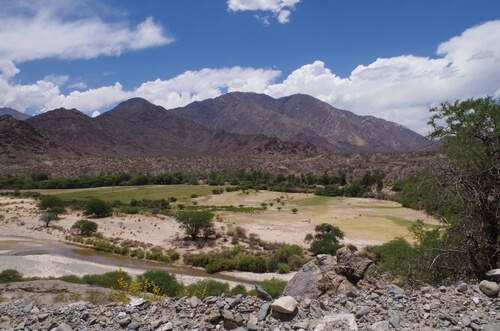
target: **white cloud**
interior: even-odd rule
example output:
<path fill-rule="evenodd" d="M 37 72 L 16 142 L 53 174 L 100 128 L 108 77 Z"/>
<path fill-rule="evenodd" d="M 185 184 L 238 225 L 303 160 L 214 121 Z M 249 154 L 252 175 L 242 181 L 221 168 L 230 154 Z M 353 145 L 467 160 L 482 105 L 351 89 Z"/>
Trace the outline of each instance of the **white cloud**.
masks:
<path fill-rule="evenodd" d="M 304 65 L 276 84 L 281 72 L 277 70 L 239 67 L 203 69 L 198 71 L 188 71 L 170 79 L 145 82 L 133 90 L 124 90 L 121 84 L 82 91 L 74 91 L 66 95 L 62 94 L 56 84 L 43 80 L 31 85 L 14 84 L 11 78 L 20 71 L 10 61 L 0 61 L 0 107 L 7 106 L 24 112 L 27 108 L 46 110 L 60 107 L 75 108 L 88 113 L 107 111 L 109 106 L 137 95 L 167 108 L 182 106 L 194 101 L 216 97 L 226 92 L 241 91 L 265 93 L 277 97 L 300 93 L 309 94 L 336 107 L 349 110 L 361 115 L 371 115 L 400 123 L 422 134 L 427 134 L 428 108 L 443 101 L 490 95 L 500 98 L 500 21 L 492 21 L 469 29 L 438 46 L 436 58 L 405 55 L 379 59 L 368 65 L 361 65 L 354 69 L 349 77 L 339 77 L 321 61 Z"/>
<path fill-rule="evenodd" d="M 435 59 L 408 55 L 389 58 L 380 58 L 367 66 L 361 65 L 354 69 L 349 78 L 341 78 L 332 73 L 321 60 L 305 65 L 291 73 L 282 83 L 271 85 L 264 91 L 275 98 L 296 93 L 305 93 L 316 97 L 337 107 L 349 110 L 359 114 L 376 116 L 402 124 L 422 134 L 427 134 L 429 129 L 426 124 L 429 107 L 443 101 L 490 95 L 498 97 L 500 82 L 500 21 L 492 21 L 466 30 L 459 36 L 453 38 L 439 45 L 437 52 L 440 57 Z"/>
<path fill-rule="evenodd" d="M 68 86 L 70 88 L 76 89 L 79 90 L 83 90 L 87 88 L 87 84 L 83 82 L 78 82 L 74 83 Z"/>
<path fill-rule="evenodd" d="M 39 1 L 26 2 L 20 1 L 17 6 L 12 1 L 8 1 L 7 9 L 0 14 L 0 58 L 6 59 L 16 63 L 44 58 L 89 59 L 104 55 L 119 55 L 126 51 L 164 45 L 173 41 L 171 37 L 167 36 L 160 25 L 154 22 L 151 16 L 135 27 L 130 27 L 123 22 L 113 23 L 105 22 L 100 18 L 90 13 L 89 4 L 86 10 L 76 11 L 84 6 L 85 2 L 79 1 L 70 2 L 74 5 L 72 13 L 67 12 L 72 9 L 67 1 L 61 1 L 37 0 Z M 88 15 L 71 20 L 66 19 L 64 14 L 83 15 L 84 13 Z"/>
<path fill-rule="evenodd" d="M 69 77 L 68 75 L 57 75 L 52 74 L 45 76 L 43 79 L 43 81 L 45 81 L 53 83 L 54 85 L 61 86 L 65 84 L 68 81 Z"/>
<path fill-rule="evenodd" d="M 228 10 L 233 12 L 240 11 L 268 11 L 272 12 L 275 17 L 279 20 L 277 21 L 283 24 L 289 22 L 289 17 L 296 4 L 302 0 L 227 0 Z M 269 24 L 268 17 L 265 16 L 263 17 L 256 15 L 257 18 L 262 21 L 265 25 Z"/>

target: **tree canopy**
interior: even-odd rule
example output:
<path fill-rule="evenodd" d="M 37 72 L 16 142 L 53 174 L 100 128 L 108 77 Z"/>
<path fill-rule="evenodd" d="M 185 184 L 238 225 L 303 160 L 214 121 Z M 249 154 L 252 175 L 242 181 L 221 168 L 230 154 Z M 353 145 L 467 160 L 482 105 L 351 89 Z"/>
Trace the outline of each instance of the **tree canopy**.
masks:
<path fill-rule="evenodd" d="M 454 206 L 449 212 L 442 211 L 438 214 L 446 228 L 448 233 L 458 236 L 458 245 L 453 249 L 459 251 L 468 263 L 465 267 L 478 277 L 483 277 L 488 270 L 499 267 L 500 256 L 499 251 L 500 181 L 500 100 L 490 97 L 471 99 L 450 103 L 446 102 L 437 107 L 429 109 L 432 115 L 429 123 L 433 129 L 430 138 L 441 140 L 446 156 L 442 167 L 432 170 L 433 188 L 436 194 L 433 198 L 436 202 Z"/>
<path fill-rule="evenodd" d="M 336 226 L 327 223 L 323 223 L 316 226 L 314 234 L 307 234 L 305 238 L 305 242 L 311 243 L 310 250 L 314 255 L 321 254 L 335 254 L 338 249 L 343 246 L 339 243 L 339 239 L 343 239 L 345 235 L 343 231 Z"/>
<path fill-rule="evenodd" d="M 195 239 L 201 231 L 203 234 L 206 237 L 212 233 L 213 229 L 213 221 L 214 213 L 207 211 L 184 211 L 179 214 L 176 219 L 185 230 L 185 233 L 189 235 L 194 239 Z"/>
<path fill-rule="evenodd" d="M 83 214 L 88 216 L 92 216 L 97 218 L 101 218 L 109 216 L 112 214 L 112 208 L 110 204 L 100 199 L 96 198 L 92 198 L 87 201 L 85 205 L 85 209 Z"/>
<path fill-rule="evenodd" d="M 52 220 L 59 220 L 58 215 L 64 213 L 66 209 L 64 201 L 60 198 L 54 195 L 45 195 L 40 197 L 40 200 L 38 204 L 38 208 L 42 210 L 46 211 L 46 213 L 40 217 L 40 221 L 44 222 L 44 223 L 47 228 Z"/>

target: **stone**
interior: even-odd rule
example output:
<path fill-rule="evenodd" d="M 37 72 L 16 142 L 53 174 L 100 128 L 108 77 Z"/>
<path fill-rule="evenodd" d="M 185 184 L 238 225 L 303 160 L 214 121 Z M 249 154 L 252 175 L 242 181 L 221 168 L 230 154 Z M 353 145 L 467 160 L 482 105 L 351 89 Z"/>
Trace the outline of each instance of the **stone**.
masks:
<path fill-rule="evenodd" d="M 257 325 L 253 323 L 248 323 L 247 326 L 247 330 L 252 331 L 257 331 L 259 329 Z"/>
<path fill-rule="evenodd" d="M 65 323 L 63 323 L 59 325 L 56 329 L 56 331 L 71 331 L 73 330 L 71 326 Z"/>
<path fill-rule="evenodd" d="M 330 326 L 336 322 L 345 320 L 348 323 L 349 331 L 358 331 L 358 328 L 356 323 L 355 316 L 352 314 L 347 314 L 343 313 L 345 314 L 333 314 L 325 316 L 323 318 L 319 324 L 315 327 L 314 331 L 324 331 L 331 330 L 335 329 Z"/>
<path fill-rule="evenodd" d="M 370 281 L 363 278 L 373 266 L 373 262 L 367 258 L 359 262 L 352 252 L 348 248 L 344 247 L 337 251 L 336 256 L 324 254 L 317 255 L 316 258 L 305 264 L 288 283 L 282 294 L 284 296 L 291 296 L 300 302 L 306 298 L 315 299 L 330 291 L 338 294 L 344 294 L 355 291 L 357 284 L 365 285 L 371 287 L 375 287 L 375 281 Z"/>
<path fill-rule="evenodd" d="M 297 307 L 298 303 L 292 296 L 284 296 L 274 301 L 271 305 L 271 307 L 274 311 L 285 314 L 293 314 L 295 311 Z"/>
<path fill-rule="evenodd" d="M 483 325 L 482 328 L 483 331 L 500 331 L 500 325 L 485 324 L 487 325 Z"/>
<path fill-rule="evenodd" d="M 258 321 L 264 321 L 267 316 L 268 315 L 271 304 L 269 302 L 265 302 L 260 308 L 258 314 Z"/>
<path fill-rule="evenodd" d="M 23 308 L 23 312 L 25 313 L 29 313 L 33 308 L 33 304 L 29 304 L 27 305 Z"/>
<path fill-rule="evenodd" d="M 370 307 L 360 307 L 362 308 L 358 309 L 355 315 L 358 319 L 369 313 L 371 311 Z"/>
<path fill-rule="evenodd" d="M 255 285 L 255 288 L 257 293 L 257 297 L 263 300 L 268 301 L 272 301 L 272 298 L 270 294 L 269 294 L 263 289 L 258 285 Z"/>
<path fill-rule="evenodd" d="M 389 321 L 379 321 L 369 326 L 368 329 L 372 331 L 390 331 Z"/>
<path fill-rule="evenodd" d="M 393 328 L 398 329 L 400 328 L 400 316 L 399 314 L 395 314 L 390 317 L 389 322 L 393 327 Z"/>
<path fill-rule="evenodd" d="M 489 271 L 485 274 L 492 280 L 496 282 L 500 281 L 500 269 L 493 269 Z"/>
<path fill-rule="evenodd" d="M 479 287 L 482 292 L 488 296 L 497 296 L 500 291 L 500 286 L 495 282 L 484 280 L 480 282 Z"/>
<path fill-rule="evenodd" d="M 195 296 L 194 296 L 190 298 L 190 304 L 191 308 L 195 308 L 199 305 L 198 304 L 199 299 Z"/>
<path fill-rule="evenodd" d="M 173 330 L 174 327 L 172 323 L 170 322 L 168 322 L 163 326 L 162 331 L 169 331 Z"/>

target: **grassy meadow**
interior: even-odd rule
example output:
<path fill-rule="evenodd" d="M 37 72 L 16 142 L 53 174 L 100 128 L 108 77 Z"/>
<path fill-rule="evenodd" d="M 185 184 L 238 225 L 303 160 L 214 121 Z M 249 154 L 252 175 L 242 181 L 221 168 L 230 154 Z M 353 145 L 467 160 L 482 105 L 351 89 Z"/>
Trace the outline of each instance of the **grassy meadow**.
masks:
<path fill-rule="evenodd" d="M 243 209 L 248 206 L 252 212 L 236 212 L 229 210 L 217 211 L 218 219 L 222 219 L 228 226 L 239 225 L 248 228 L 250 233 L 255 233 L 265 240 L 271 241 L 302 242 L 305 234 L 313 232 L 314 226 L 326 222 L 337 226 L 344 231 L 348 240 L 355 244 L 377 244 L 389 241 L 396 237 L 408 237 L 407 228 L 419 219 L 429 223 L 436 223 L 423 212 L 405 208 L 397 202 L 372 199 L 317 196 L 313 194 L 247 190 L 248 191 L 225 192 L 221 194 L 212 194 L 212 190 L 219 187 L 198 185 L 148 185 L 146 186 L 111 187 L 85 189 L 55 190 L 37 190 L 43 194 L 55 194 L 64 199 L 81 199 L 98 198 L 107 201 L 120 200 L 127 203 L 133 200 L 170 198 L 174 197 L 178 200 L 171 205 L 182 204 L 188 206 L 231 206 Z"/>

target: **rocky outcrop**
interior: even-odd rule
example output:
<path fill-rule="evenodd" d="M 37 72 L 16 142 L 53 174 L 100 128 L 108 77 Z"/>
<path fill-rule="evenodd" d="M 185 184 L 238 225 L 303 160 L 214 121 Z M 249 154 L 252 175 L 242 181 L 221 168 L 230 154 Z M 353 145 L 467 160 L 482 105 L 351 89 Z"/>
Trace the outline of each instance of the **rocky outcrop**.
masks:
<path fill-rule="evenodd" d="M 294 300 L 290 298 L 268 302 L 255 297 L 231 297 L 223 296 L 200 299 L 194 298 L 168 298 L 152 303 L 139 300 L 135 303 L 128 305 L 118 304 L 94 305 L 87 302 L 78 302 L 57 306 L 33 303 L 26 299 L 16 299 L 0 303 L 0 330 L 85 330 L 89 331 L 100 330 L 156 330 L 160 331 L 177 330 L 328 330 L 421 330 L 425 331 L 438 330 L 500 330 L 500 301 L 498 297 L 489 297 L 480 291 L 478 285 L 460 283 L 449 287 L 442 286 L 438 288 L 427 286 L 417 290 L 406 292 L 396 286 L 373 290 L 367 289 L 355 289 L 347 294 L 333 295 L 326 295 L 319 299 L 305 299 L 295 305 Z"/>
<path fill-rule="evenodd" d="M 379 288 L 383 288 L 385 285 L 381 279 L 374 276 L 374 269 L 373 262 L 367 258 L 359 261 L 349 249 L 344 247 L 338 250 L 335 257 L 331 255 L 319 255 L 313 260 L 304 265 L 289 282 L 282 295 L 291 296 L 300 301 L 306 298 L 316 299 L 328 293 L 339 294 L 345 294 L 356 289 L 358 287 L 370 288 L 374 289 Z"/>

